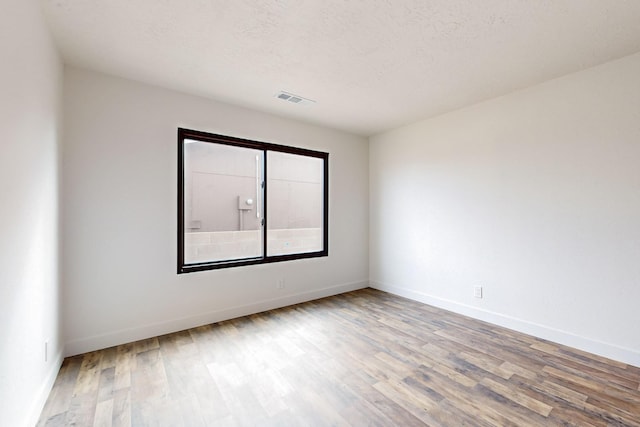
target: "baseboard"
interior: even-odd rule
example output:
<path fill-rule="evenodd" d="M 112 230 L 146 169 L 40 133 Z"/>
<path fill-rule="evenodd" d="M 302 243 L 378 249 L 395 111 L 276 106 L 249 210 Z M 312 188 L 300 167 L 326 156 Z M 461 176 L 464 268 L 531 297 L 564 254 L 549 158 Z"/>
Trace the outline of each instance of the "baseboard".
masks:
<path fill-rule="evenodd" d="M 25 426 L 34 426 L 37 424 L 43 409 L 49 396 L 61 367 L 64 359 L 64 350 L 61 350 L 51 362 L 49 371 L 47 374 L 45 379 L 36 394 L 33 400 L 29 411 L 27 415 Z"/>
<path fill-rule="evenodd" d="M 66 356 L 71 356 L 165 334 L 261 312 L 347 292 L 365 288 L 369 286 L 369 281 L 361 281 L 333 286 L 302 293 L 287 295 L 282 297 L 265 300 L 246 305 L 231 307 L 226 309 L 213 311 L 200 314 L 142 326 L 120 330 L 109 333 L 70 341 L 65 344 Z"/>
<path fill-rule="evenodd" d="M 640 352 L 631 349 L 573 334 L 568 332 L 494 312 L 429 295 L 421 292 L 401 287 L 393 286 L 374 281 L 370 281 L 370 287 L 427 304 L 520 332 L 588 352 L 634 366 L 640 367 Z"/>

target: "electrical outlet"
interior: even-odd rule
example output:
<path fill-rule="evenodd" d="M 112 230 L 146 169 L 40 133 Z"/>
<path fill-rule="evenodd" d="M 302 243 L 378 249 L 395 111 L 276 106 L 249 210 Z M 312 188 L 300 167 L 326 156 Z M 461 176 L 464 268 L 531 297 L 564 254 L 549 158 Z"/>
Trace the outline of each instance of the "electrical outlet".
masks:
<path fill-rule="evenodd" d="M 48 360 L 48 346 L 49 342 L 47 341 L 45 341 L 44 344 L 44 361 L 47 362 Z"/>
<path fill-rule="evenodd" d="M 483 291 L 482 286 L 475 286 L 474 289 L 474 297 L 477 298 L 482 299 L 483 297 Z"/>
<path fill-rule="evenodd" d="M 285 287 L 285 282 L 283 278 L 277 281 L 276 288 L 279 289 L 284 289 Z"/>

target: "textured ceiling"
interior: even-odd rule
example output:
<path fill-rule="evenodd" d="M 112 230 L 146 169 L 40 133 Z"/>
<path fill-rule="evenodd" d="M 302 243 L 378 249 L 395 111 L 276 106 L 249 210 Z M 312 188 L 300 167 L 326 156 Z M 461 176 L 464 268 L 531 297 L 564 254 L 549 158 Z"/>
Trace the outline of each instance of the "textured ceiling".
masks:
<path fill-rule="evenodd" d="M 55 38 L 66 63 L 269 112 L 366 135 L 370 135 L 640 51 L 640 0 L 235 0 L 40 0 Z M 311 105 L 296 105 L 273 97 L 280 89 L 318 101 Z"/>

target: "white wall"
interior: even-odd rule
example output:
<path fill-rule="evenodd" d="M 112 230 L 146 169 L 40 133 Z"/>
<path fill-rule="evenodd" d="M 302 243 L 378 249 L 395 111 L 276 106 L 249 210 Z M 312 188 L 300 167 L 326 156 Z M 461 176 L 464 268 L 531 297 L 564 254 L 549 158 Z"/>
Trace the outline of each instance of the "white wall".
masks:
<path fill-rule="evenodd" d="M 35 1 L 9 0 L 4 2 L 0 16 L 0 51 L 2 55 L 0 74 L 0 232 L 0 388 L 1 425 L 26 426 L 35 424 L 62 360 L 62 350 L 59 319 L 58 226 L 58 154 L 62 66 Z M 49 341 L 47 362 L 44 357 L 44 343 Z"/>
<path fill-rule="evenodd" d="M 640 53 L 610 63 L 377 136 L 370 139 L 370 279 L 376 287 L 640 366 L 640 310 L 640 63 Z M 473 285 L 483 285 L 485 298 L 473 298 Z"/>
<path fill-rule="evenodd" d="M 79 69 L 66 68 L 64 97 L 65 131 L 63 163 L 65 322 L 67 354 L 74 354 L 313 298 L 368 286 L 368 146 L 367 139 L 162 89 Z M 176 271 L 177 127 L 187 128 L 330 152 L 330 257 L 178 275 Z M 285 289 L 275 289 L 279 278 L 285 279 Z"/>

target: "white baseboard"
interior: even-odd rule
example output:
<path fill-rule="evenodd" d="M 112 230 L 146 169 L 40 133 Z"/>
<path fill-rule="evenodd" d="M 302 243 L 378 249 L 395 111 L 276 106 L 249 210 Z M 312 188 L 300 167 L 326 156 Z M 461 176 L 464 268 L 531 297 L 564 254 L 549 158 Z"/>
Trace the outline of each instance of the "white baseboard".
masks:
<path fill-rule="evenodd" d="M 369 281 L 363 281 L 339 285 L 262 301 L 246 305 L 232 307 L 200 314 L 132 328 L 124 329 L 104 334 L 73 340 L 66 343 L 66 356 L 71 356 L 165 334 L 261 312 L 347 292 L 365 288 L 369 286 Z"/>
<path fill-rule="evenodd" d="M 379 282 L 371 281 L 370 287 L 437 307 L 474 318 L 550 341 L 578 349 L 634 366 L 640 367 L 640 352 L 635 350 L 595 340 L 543 325 L 527 321 L 502 314 L 444 299 L 406 288 L 388 285 Z"/>
<path fill-rule="evenodd" d="M 64 352 L 62 349 L 51 362 L 49 371 L 47 374 L 45 379 L 36 394 L 32 402 L 30 410 L 28 412 L 25 426 L 35 426 L 39 419 L 54 384 L 63 362 L 64 358 Z"/>

